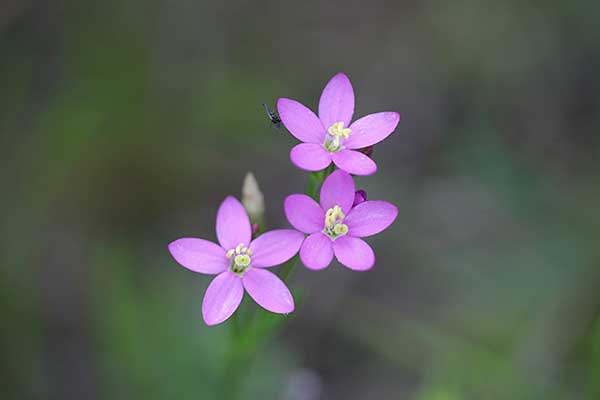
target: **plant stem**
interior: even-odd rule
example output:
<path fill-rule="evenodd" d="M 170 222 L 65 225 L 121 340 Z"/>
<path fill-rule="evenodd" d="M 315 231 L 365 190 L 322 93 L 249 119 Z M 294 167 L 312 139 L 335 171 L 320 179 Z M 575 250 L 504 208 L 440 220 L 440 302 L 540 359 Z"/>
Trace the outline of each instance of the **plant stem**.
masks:
<path fill-rule="evenodd" d="M 299 255 L 297 255 L 281 266 L 281 267 L 279 271 L 279 276 L 284 283 L 289 276 L 292 270 L 297 263 L 299 259 Z"/>
<path fill-rule="evenodd" d="M 253 314 L 242 318 L 241 314 L 245 307 L 241 307 L 232 317 L 230 328 L 231 342 L 221 379 L 221 389 L 219 395 L 219 399 L 230 400 L 241 398 L 240 393 L 243 374 L 242 373 L 251 362 L 262 343 L 281 323 L 272 321 L 273 315 L 259 310 L 254 310 Z M 308 179 L 305 193 L 318 202 L 320 189 L 325 179 L 333 172 L 335 168 L 332 163 L 327 169 L 310 173 Z M 279 273 L 280 279 L 285 282 L 289 277 L 300 257 L 297 255 L 281 266 Z M 259 231 L 265 231 L 264 227 L 261 222 Z"/>

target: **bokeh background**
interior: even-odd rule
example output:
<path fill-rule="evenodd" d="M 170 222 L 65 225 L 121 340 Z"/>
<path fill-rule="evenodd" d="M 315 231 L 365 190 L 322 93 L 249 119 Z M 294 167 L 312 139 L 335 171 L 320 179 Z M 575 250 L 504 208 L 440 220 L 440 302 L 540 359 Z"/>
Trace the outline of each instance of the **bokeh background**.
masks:
<path fill-rule="evenodd" d="M 146 0 L 66 1 L 3 0 L 0 9 L 0 147 L 1 151 L 0 332 L 0 376 L 3 399 L 219 399 L 222 366 L 229 344 L 229 323 L 208 329 L 201 320 L 201 300 L 210 279 L 179 267 L 168 255 L 166 244 L 182 235 L 214 238 L 214 218 L 219 202 L 228 194 L 239 195 L 245 172 L 254 172 L 265 194 L 269 227 L 286 227 L 282 206 L 284 196 L 303 190 L 307 175 L 291 166 L 287 152 L 296 141 L 287 132 L 272 129 L 260 104 L 283 96 L 298 99 L 315 110 L 322 87 L 338 70 L 348 73 L 356 91 L 356 116 L 384 110 L 400 112 L 402 119 L 395 133 L 374 149 L 380 172 L 358 183 L 374 198 L 390 200 L 400 207 L 399 219 L 388 231 L 369 240 L 379 257 L 374 271 L 354 273 L 336 264 L 317 274 L 297 267 L 290 282 L 302 303 L 243 372 L 227 378 L 240 386 L 240 398 L 301 400 L 370 398 L 430 400 L 495 399 L 600 399 L 600 170 L 599 166 L 600 100 L 600 5 L 590 1 L 551 2 L 534 0 L 316 1 L 227 1 L 223 2 Z"/>

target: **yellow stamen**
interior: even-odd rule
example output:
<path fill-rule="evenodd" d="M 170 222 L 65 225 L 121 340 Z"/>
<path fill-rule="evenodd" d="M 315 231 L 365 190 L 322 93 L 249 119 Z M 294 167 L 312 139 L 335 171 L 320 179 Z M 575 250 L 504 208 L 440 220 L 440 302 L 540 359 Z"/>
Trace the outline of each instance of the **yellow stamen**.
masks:
<path fill-rule="evenodd" d="M 346 139 L 348 138 L 351 132 L 351 128 L 344 128 L 344 123 L 342 122 L 336 122 L 328 128 L 328 133 L 333 136 L 338 138 L 342 137 Z"/>
<path fill-rule="evenodd" d="M 235 253 L 239 255 L 240 253 L 241 255 L 241 251 L 243 247 L 244 249 L 244 245 L 245 244 L 241 243 L 235 248 Z"/>
<path fill-rule="evenodd" d="M 323 232 L 324 233 L 334 240 L 336 238 L 347 234 L 349 229 L 347 225 L 343 224 L 342 222 L 345 217 L 344 213 L 339 205 L 335 205 L 335 206 L 327 210 L 325 216 L 325 226 Z"/>
<path fill-rule="evenodd" d="M 228 250 L 226 254 L 227 258 L 233 258 L 230 264 L 230 270 L 235 273 L 241 276 L 244 272 L 251 264 L 251 258 L 250 256 L 254 253 L 242 243 L 241 243 L 233 249 Z"/>
<path fill-rule="evenodd" d="M 344 217 L 345 219 L 345 215 L 342 210 L 340 206 L 336 205 L 332 208 L 331 208 L 326 211 L 325 222 L 325 226 L 328 228 L 332 228 L 336 223 L 337 222 L 343 220 Z"/>

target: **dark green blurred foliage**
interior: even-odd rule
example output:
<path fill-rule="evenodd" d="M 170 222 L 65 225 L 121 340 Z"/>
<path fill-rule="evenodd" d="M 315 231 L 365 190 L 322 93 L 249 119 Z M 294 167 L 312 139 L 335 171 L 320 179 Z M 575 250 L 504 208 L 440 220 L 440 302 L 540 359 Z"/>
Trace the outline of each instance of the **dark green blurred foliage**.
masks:
<path fill-rule="evenodd" d="M 8 0 L 0 9 L 0 128 L 1 168 L 0 312 L 4 319 L 0 333 L 2 398 L 218 399 L 225 384 L 241 399 L 339 399 L 394 398 L 425 400 L 499 399 L 600 399 L 600 250 L 597 231 L 600 224 L 599 130 L 600 126 L 600 52 L 599 5 L 593 2 L 479 1 L 274 2 L 56 1 Z M 214 237 L 214 217 L 219 202 L 228 194 L 238 195 L 245 172 L 253 170 L 265 194 L 269 227 L 287 227 L 281 203 L 287 194 L 305 191 L 306 174 L 292 167 L 287 154 L 295 140 L 284 131 L 272 130 L 260 103 L 274 104 L 278 96 L 294 98 L 315 109 L 324 83 L 341 69 L 351 77 L 357 95 L 356 116 L 389 109 L 402 113 L 397 132 L 374 150 L 379 173 L 357 181 L 372 199 L 386 199 L 399 205 L 400 215 L 394 227 L 370 241 L 379 257 L 374 271 L 359 274 L 335 265 L 319 273 L 295 267 L 290 286 L 303 298 L 293 316 L 273 320 L 282 330 L 264 339 L 256 357 L 246 357 L 246 342 L 230 345 L 235 319 L 212 329 L 202 325 L 201 300 L 210 278 L 181 269 L 168 255 L 166 244 L 180 236 Z M 257 307 L 246 298 L 241 311 L 251 314 Z"/>

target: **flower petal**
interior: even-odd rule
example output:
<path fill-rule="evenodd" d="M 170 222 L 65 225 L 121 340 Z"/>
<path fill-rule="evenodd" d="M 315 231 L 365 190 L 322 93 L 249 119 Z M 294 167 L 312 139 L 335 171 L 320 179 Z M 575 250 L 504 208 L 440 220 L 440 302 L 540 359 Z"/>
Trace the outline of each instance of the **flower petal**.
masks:
<path fill-rule="evenodd" d="M 240 277 L 229 271 L 225 271 L 216 277 L 209 285 L 205 294 L 202 307 L 203 317 L 206 324 L 211 325 L 219 324 L 229 318 L 235 311 L 238 307 L 243 297 L 244 290 Z"/>
<path fill-rule="evenodd" d="M 280 229 L 267 232 L 261 235 L 251 242 L 249 247 L 253 254 L 251 257 L 253 267 L 269 267 L 281 264 L 292 258 L 299 250 L 304 238 L 304 234 L 295 230 L 289 229 Z"/>
<path fill-rule="evenodd" d="M 311 110 L 295 100 L 284 98 L 279 98 L 277 102 L 277 107 L 279 115 L 284 125 L 293 136 L 302 141 L 308 143 L 313 143 L 322 144 L 326 133 L 325 129 L 319 119 Z"/>
<path fill-rule="evenodd" d="M 336 239 L 333 243 L 333 250 L 338 261 L 345 266 L 353 270 L 363 271 L 371 269 L 374 265 L 375 261 L 375 256 L 373 251 L 369 245 L 363 240 L 355 237 L 347 236 L 343 236 Z"/>
<path fill-rule="evenodd" d="M 319 204 L 314 200 L 308 196 L 303 194 L 294 194 L 286 197 L 284 204 L 285 213 L 288 220 L 292 226 L 302 232 L 310 234 L 322 230 L 324 226 L 325 213 Z"/>
<path fill-rule="evenodd" d="M 345 149 L 332 154 L 332 158 L 337 167 L 355 175 L 371 175 L 377 171 L 377 165 L 373 160 L 361 152 L 352 150 Z"/>
<path fill-rule="evenodd" d="M 251 227 L 248 215 L 243 206 L 236 198 L 229 196 L 221 203 L 217 214 L 216 231 L 218 240 L 222 247 L 227 250 L 234 248 L 241 243 L 248 245 L 251 239 Z"/>
<path fill-rule="evenodd" d="M 290 155 L 291 161 L 299 168 L 309 171 L 318 171 L 327 167 L 331 162 L 331 154 L 323 148 L 321 144 L 307 143 L 301 143 L 292 148 Z"/>
<path fill-rule="evenodd" d="M 300 258 L 303 264 L 309 269 L 318 270 L 326 268 L 331 262 L 333 258 L 332 240 L 321 232 L 316 232 L 307 237 L 303 243 L 300 252 Z"/>
<path fill-rule="evenodd" d="M 373 235 L 382 231 L 391 225 L 397 217 L 398 212 L 397 207 L 389 202 L 376 200 L 372 201 L 366 201 L 355 206 L 346 217 L 343 222 L 349 227 L 349 235 L 357 237 L 364 237 Z"/>
<path fill-rule="evenodd" d="M 319 103 L 319 116 L 326 130 L 336 122 L 343 122 L 345 127 L 349 127 L 354 110 L 354 92 L 349 79 L 344 73 L 338 73 L 328 82 L 321 95 Z"/>
<path fill-rule="evenodd" d="M 248 293 L 254 300 L 254 301 L 267 310 L 276 313 L 286 314 L 294 311 L 294 300 L 289 290 L 283 281 L 274 274 L 267 270 L 256 268 L 249 268 L 244 274 L 242 279 L 244 287 Z"/>
<path fill-rule="evenodd" d="M 340 169 L 335 171 L 325 179 L 320 192 L 320 203 L 323 210 L 326 210 L 338 204 L 342 208 L 343 212 L 347 214 L 350 210 L 353 203 L 355 192 L 355 186 L 352 177 L 345 171 Z"/>
<path fill-rule="evenodd" d="M 355 149 L 362 148 L 373 145 L 383 140 L 395 130 L 400 119 L 400 115 L 395 112 L 382 112 L 378 113 L 372 114 L 363 117 L 354 122 L 350 127 L 351 131 L 349 138 L 344 141 L 344 146 L 351 149 Z"/>
<path fill-rule="evenodd" d="M 229 260 L 227 259 L 225 250 L 218 245 L 207 240 L 196 238 L 181 238 L 170 243 L 168 247 L 171 254 L 177 262 L 186 268 L 195 272 L 207 274 L 217 274 L 224 271 L 229 266 Z"/>

